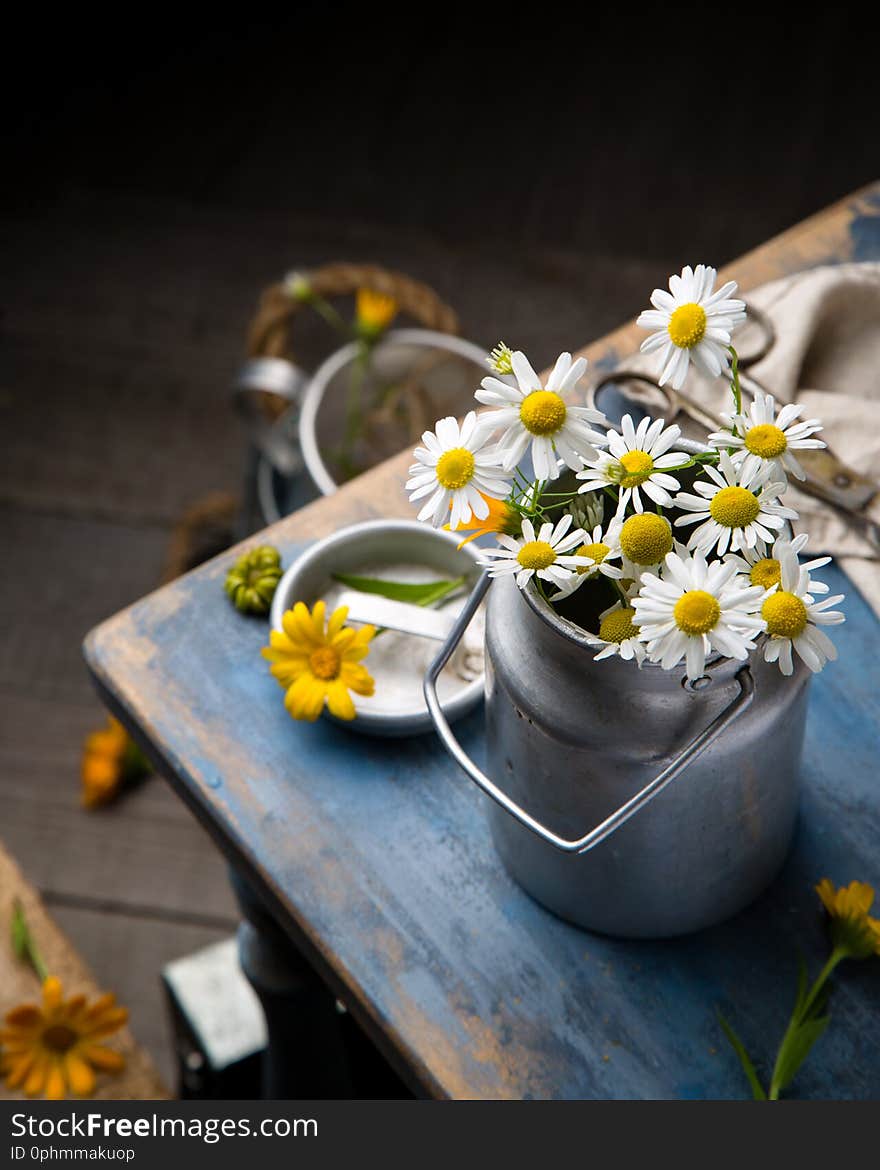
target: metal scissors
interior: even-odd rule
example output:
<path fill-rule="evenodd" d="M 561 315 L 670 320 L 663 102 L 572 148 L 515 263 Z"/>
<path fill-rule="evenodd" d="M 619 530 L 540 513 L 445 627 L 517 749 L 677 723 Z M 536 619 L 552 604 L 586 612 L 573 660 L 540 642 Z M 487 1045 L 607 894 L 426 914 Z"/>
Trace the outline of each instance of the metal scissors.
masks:
<path fill-rule="evenodd" d="M 601 376 L 587 386 L 587 404 L 604 410 L 608 417 L 620 416 L 627 409 L 644 410 L 649 407 L 653 417 L 662 417 L 668 426 L 682 413 L 713 432 L 725 426 L 721 417 L 683 391 L 660 385 L 656 379 L 642 372 L 617 369 Z M 880 484 L 848 467 L 827 447 L 823 449 L 798 451 L 798 460 L 806 474 L 806 479 L 797 483 L 799 489 L 831 506 L 869 541 L 876 552 L 880 552 L 880 526 L 864 510 L 880 490 Z M 755 346 L 739 356 L 740 383 L 744 401 L 753 398 L 756 392 L 770 392 L 747 371 L 765 357 L 775 343 L 776 335 L 772 322 L 767 315 L 753 306 L 747 305 L 749 322 L 756 326 L 761 337 Z M 649 391 L 640 397 L 626 393 L 625 383 L 636 383 Z M 611 400 L 603 409 L 602 397 Z"/>

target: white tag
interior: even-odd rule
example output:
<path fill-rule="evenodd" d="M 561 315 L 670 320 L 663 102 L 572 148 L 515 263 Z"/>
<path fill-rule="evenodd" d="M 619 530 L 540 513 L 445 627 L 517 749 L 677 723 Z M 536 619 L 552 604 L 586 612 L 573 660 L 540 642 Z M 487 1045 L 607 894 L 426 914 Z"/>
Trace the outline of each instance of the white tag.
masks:
<path fill-rule="evenodd" d="M 456 619 L 456 614 L 423 607 L 386 598 L 378 595 L 355 591 L 344 591 L 335 604 L 349 607 L 348 620 L 360 622 L 440 641 L 446 640 Z"/>

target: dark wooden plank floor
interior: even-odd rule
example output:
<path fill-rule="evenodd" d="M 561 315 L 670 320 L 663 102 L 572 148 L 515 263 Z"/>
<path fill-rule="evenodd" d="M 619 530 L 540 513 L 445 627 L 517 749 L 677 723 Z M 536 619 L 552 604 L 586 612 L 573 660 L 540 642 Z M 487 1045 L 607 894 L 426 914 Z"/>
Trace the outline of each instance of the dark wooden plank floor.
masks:
<path fill-rule="evenodd" d="M 177 28 L 175 42 L 110 59 L 94 45 L 72 53 L 66 36 L 40 49 L 49 83 L 30 95 L 9 134 L 16 180 L 3 185 L 0 233 L 0 548 L 0 834 L 101 980 L 132 1007 L 132 1028 L 169 1076 L 173 1067 L 157 981 L 161 964 L 230 932 L 236 919 L 223 863 L 182 805 L 156 780 L 110 810 L 90 815 L 77 806 L 81 737 L 103 718 L 80 662 L 80 639 L 91 626 L 158 584 L 171 527 L 184 508 L 210 491 L 238 491 L 243 467 L 243 439 L 229 405 L 228 384 L 242 353 L 244 329 L 260 288 L 288 270 L 334 259 L 373 259 L 426 280 L 459 310 L 468 335 L 488 345 L 501 338 L 528 350 L 539 367 L 637 312 L 652 286 L 684 262 L 723 262 L 875 176 L 871 144 L 850 112 L 866 108 L 871 76 L 853 68 L 845 29 L 820 29 L 823 69 L 781 71 L 766 30 L 749 57 L 749 82 L 736 97 L 695 104 L 666 94 L 688 123 L 669 137 L 671 106 L 654 101 L 658 78 L 654 43 L 629 48 L 624 62 L 603 50 L 598 26 L 583 41 L 583 67 L 560 66 L 558 29 L 506 34 L 507 64 L 492 60 L 503 44 L 443 32 L 364 70 L 365 41 L 318 25 L 312 12 L 270 29 Z M 518 52 L 529 65 L 527 75 L 513 65 Z"/>

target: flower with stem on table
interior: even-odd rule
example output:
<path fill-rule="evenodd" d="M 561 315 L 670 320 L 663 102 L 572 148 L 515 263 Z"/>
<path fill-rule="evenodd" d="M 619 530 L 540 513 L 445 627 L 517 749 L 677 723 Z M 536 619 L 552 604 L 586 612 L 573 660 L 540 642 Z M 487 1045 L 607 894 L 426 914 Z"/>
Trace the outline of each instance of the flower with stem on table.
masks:
<path fill-rule="evenodd" d="M 591 644 L 599 647 L 599 652 L 593 657 L 596 662 L 615 656 L 627 661 L 635 660 L 639 666 L 644 662 L 647 652 L 635 611 L 629 603 L 619 601 L 600 614 L 600 623 L 598 635 L 588 635 Z"/>
<path fill-rule="evenodd" d="M 95 808 L 107 804 L 120 794 L 124 787 L 148 774 L 151 769 L 151 764 L 117 719 L 109 715 L 105 728 L 88 735 L 84 744 L 81 762 L 81 787 L 83 805 L 88 808 Z"/>
<path fill-rule="evenodd" d="M 738 1057 L 756 1100 L 777 1100 L 790 1085 L 816 1041 L 822 1036 L 830 1021 L 827 1009 L 829 978 L 844 959 L 863 960 L 880 955 L 880 921 L 868 915 L 874 899 L 874 889 L 866 883 L 852 881 L 848 886 L 836 888 L 828 878 L 823 878 L 815 888 L 828 914 L 832 949 L 827 961 L 813 983 L 809 985 L 804 962 L 800 962 L 795 1005 L 776 1055 L 768 1088 L 766 1092 L 743 1042 L 724 1017 L 719 1017 L 722 1028 Z"/>
<path fill-rule="evenodd" d="M 696 480 L 693 493 L 681 492 L 675 498 L 675 506 L 688 513 L 675 519 L 675 527 L 697 524 L 688 541 L 688 547 L 707 554 L 715 549 L 721 557 L 729 550 L 733 552 L 773 543 L 773 532 L 783 529 L 786 519 L 798 519 L 797 512 L 779 503 L 777 498 L 785 490 L 786 482 L 768 482 L 768 469 L 735 467 L 727 451 L 721 451 L 717 468 L 705 464 L 704 470 L 710 481 Z"/>
<path fill-rule="evenodd" d="M 369 644 L 376 632 L 374 625 L 366 625 L 358 629 L 344 626 L 349 608 L 338 607 L 325 624 L 326 606 L 323 600 L 316 602 L 311 612 L 302 601 L 282 615 L 283 631 L 271 630 L 270 645 L 262 650 L 262 656 L 272 663 L 270 671 L 285 692 L 285 707 L 294 719 L 315 722 L 326 705 L 333 716 L 348 721 L 354 719 L 356 712 L 350 692 L 367 697 L 374 693 L 374 681 L 361 662 L 369 654 Z"/>
<path fill-rule="evenodd" d="M 656 505 L 667 507 L 674 503 L 670 492 L 679 490 L 680 482 L 664 470 L 689 463 L 691 457 L 687 453 L 671 450 L 682 434 L 677 425 L 664 428 L 663 419 L 643 418 L 636 429 L 630 415 L 626 413 L 621 420 L 621 433 L 609 429 L 606 438 L 609 450 L 585 459 L 586 468 L 578 473 L 577 478 L 584 481 L 578 490 L 583 493 L 610 487 L 618 491 L 618 515 L 623 516 L 630 501 L 636 512 L 645 511 L 641 491 Z"/>
<path fill-rule="evenodd" d="M 795 404 L 783 405 L 777 417 L 774 397 L 768 394 L 756 393 L 748 411 L 740 414 L 721 414 L 730 429 L 711 433 L 709 437 L 710 446 L 721 449 L 734 448 L 731 459 L 736 466 L 741 465 L 745 474 L 752 474 L 766 466 L 774 479 L 785 481 L 787 473 L 803 481 L 806 475 L 794 454 L 797 450 L 821 449 L 826 446 L 824 441 L 811 437 L 823 428 L 817 418 L 799 421 L 804 408 Z"/>
<path fill-rule="evenodd" d="M 415 463 L 410 466 L 406 488 L 413 502 L 427 498 L 419 513 L 419 520 L 429 520 L 438 528 L 450 512 L 449 525 L 454 530 L 474 517 L 484 521 L 489 515 L 488 497 L 504 500 L 510 493 L 510 483 L 499 468 L 496 451 L 487 448 L 484 437 L 478 429 L 475 412 L 469 412 L 460 426 L 454 417 L 438 420 L 435 431 L 425 431 L 422 436 L 423 445 L 414 450 Z"/>
<path fill-rule="evenodd" d="M 126 1009 L 117 1006 L 113 994 L 103 995 L 90 1004 L 82 994 L 65 999 L 61 982 L 50 975 L 43 981 L 42 1004 L 22 1004 L 8 1013 L 0 1030 L 0 1072 L 9 1090 L 21 1089 L 29 1096 L 43 1095 L 50 1100 L 63 1099 L 69 1092 L 82 1097 L 91 1096 L 96 1084 L 96 1070 L 117 1073 L 125 1067 L 122 1054 L 102 1043 L 125 1024 L 128 1014 Z"/>
<path fill-rule="evenodd" d="M 773 550 L 780 567 L 779 585 L 762 603 L 761 614 L 766 626 L 767 639 L 764 646 L 764 657 L 767 662 L 778 662 L 783 675 L 793 674 L 793 649 L 813 673 L 819 672 L 828 660 L 837 659 L 836 647 L 821 626 L 841 624 L 845 619 L 844 613 L 829 608 L 844 600 L 844 595 L 834 595 L 816 603 L 812 595 L 815 587 L 808 566 L 799 564 L 797 553 L 790 542 L 778 540 Z"/>
<path fill-rule="evenodd" d="M 602 524 L 597 524 L 591 533 L 586 533 L 583 543 L 575 548 L 575 556 L 583 559 L 588 563 L 576 569 L 566 584 L 561 587 L 558 599 L 572 594 L 586 581 L 600 575 L 613 580 L 620 580 L 624 575 L 622 568 L 615 561 L 620 562 L 622 556 L 619 541 L 620 524 L 614 517 L 604 532 Z"/>
<path fill-rule="evenodd" d="M 597 455 L 597 446 L 604 445 L 605 436 L 590 424 L 605 424 L 604 414 L 592 408 L 572 406 L 565 402 L 564 395 L 575 387 L 586 369 L 586 358 L 573 361 L 570 352 L 560 354 L 545 387 L 522 351 L 514 351 L 509 358 L 517 385 L 511 386 L 494 377 L 485 377 L 476 393 L 477 400 L 494 408 L 480 415 L 480 427 L 486 433 L 503 432 L 496 446 L 503 470 L 511 472 L 530 448 L 535 477 L 540 481 L 555 479 L 559 472 L 557 454 L 572 471 L 583 467 L 583 459 Z"/>
<path fill-rule="evenodd" d="M 736 564 L 740 573 L 748 577 L 752 585 L 759 585 L 765 589 L 770 589 L 781 584 L 781 566 L 777 553 L 777 543 L 780 551 L 786 542 L 799 555 L 809 540 L 808 533 L 802 533 L 789 541 L 782 537 L 778 537 L 771 550 L 767 550 L 758 545 L 751 549 L 745 548 L 738 554 L 727 554 L 725 559 L 730 563 Z M 831 556 L 823 556 L 804 563 L 802 567 L 810 572 L 831 562 Z M 830 589 L 826 583 L 811 579 L 810 587 L 811 593 L 827 593 Z"/>
<path fill-rule="evenodd" d="M 515 575 L 517 585 L 522 589 L 535 574 L 542 580 L 560 587 L 566 586 L 577 569 L 594 567 L 594 562 L 588 558 L 572 554 L 572 550 L 581 545 L 586 535 L 580 528 L 570 532 L 572 517 L 566 513 L 554 526 L 551 522 L 544 523 L 536 533 L 531 520 L 523 516 L 521 540 L 499 533 L 501 547 L 484 550 L 480 563 L 494 577 Z"/>
<path fill-rule="evenodd" d="M 679 275 L 669 276 L 669 290 L 655 289 L 650 298 L 654 308 L 641 313 L 637 322 L 638 326 L 655 331 L 641 345 L 642 352 L 660 354 L 660 386 L 670 382 L 675 390 L 682 388 L 691 360 L 702 373 L 716 378 L 729 370 L 728 349 L 733 331 L 746 317 L 744 301 L 732 298 L 738 286 L 731 280 L 715 292 L 716 269 L 698 264 L 695 270 L 687 265 Z"/>
<path fill-rule="evenodd" d="M 48 973 L 29 927 L 20 902 L 13 905 L 12 930 L 13 949 L 19 959 L 29 963 L 42 983 L 42 1004 L 23 1003 L 7 1013 L 0 1029 L 0 1075 L 10 1091 L 20 1090 L 29 1096 L 43 1095 L 49 1099 L 62 1099 L 70 1092 L 80 1097 L 91 1096 L 96 1086 L 96 1071 L 119 1073 L 124 1067 L 124 1055 L 103 1043 L 126 1023 L 128 1016 L 126 1009 L 118 1007 L 113 994 L 102 995 L 90 1004 L 82 993 L 65 1000 L 61 981 Z"/>
<path fill-rule="evenodd" d="M 399 310 L 399 304 L 393 296 L 365 287 L 357 289 L 356 300 L 356 327 L 359 334 L 369 341 L 376 340 L 391 325 Z"/>
<path fill-rule="evenodd" d="M 719 561 L 708 563 L 700 551 L 686 558 L 673 551 L 666 555 L 660 575 L 645 573 L 641 578 L 638 595 L 632 601 L 641 635 L 648 645 L 648 656 L 668 671 L 685 659 L 688 680 L 696 680 L 704 674 L 706 658 L 712 651 L 742 661 L 755 646 L 754 639 L 764 628 L 764 621 L 757 613 L 766 591 L 756 586 L 744 586 L 735 566 Z"/>

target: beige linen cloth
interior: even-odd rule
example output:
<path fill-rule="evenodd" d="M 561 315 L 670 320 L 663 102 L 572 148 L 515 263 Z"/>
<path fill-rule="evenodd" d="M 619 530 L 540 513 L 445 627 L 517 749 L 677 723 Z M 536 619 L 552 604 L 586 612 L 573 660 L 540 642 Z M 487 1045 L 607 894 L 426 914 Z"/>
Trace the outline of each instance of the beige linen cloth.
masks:
<path fill-rule="evenodd" d="M 740 295 L 770 317 L 777 339 L 765 357 L 745 371 L 780 403 L 797 402 L 804 405 L 804 417 L 819 418 L 825 427 L 820 435 L 842 463 L 880 484 L 880 263 L 833 265 L 797 273 Z M 808 552 L 832 554 L 880 617 L 880 552 L 832 507 L 790 486 L 784 499 L 800 513 L 794 529 L 809 532 Z M 692 366 L 682 392 L 714 413 L 731 410 L 729 382 L 702 378 Z M 757 352 L 758 327 L 747 323 L 733 338 L 740 353 Z M 656 364 L 648 354 L 625 361 L 624 367 L 657 376 Z M 688 436 L 705 442 L 705 428 L 679 416 L 676 420 Z M 868 503 L 865 513 L 880 524 L 880 493 Z M 633 383 L 633 397 L 644 398 L 648 410 L 653 400 L 651 392 L 642 395 Z M 751 400 L 744 394 L 744 407 Z"/>

